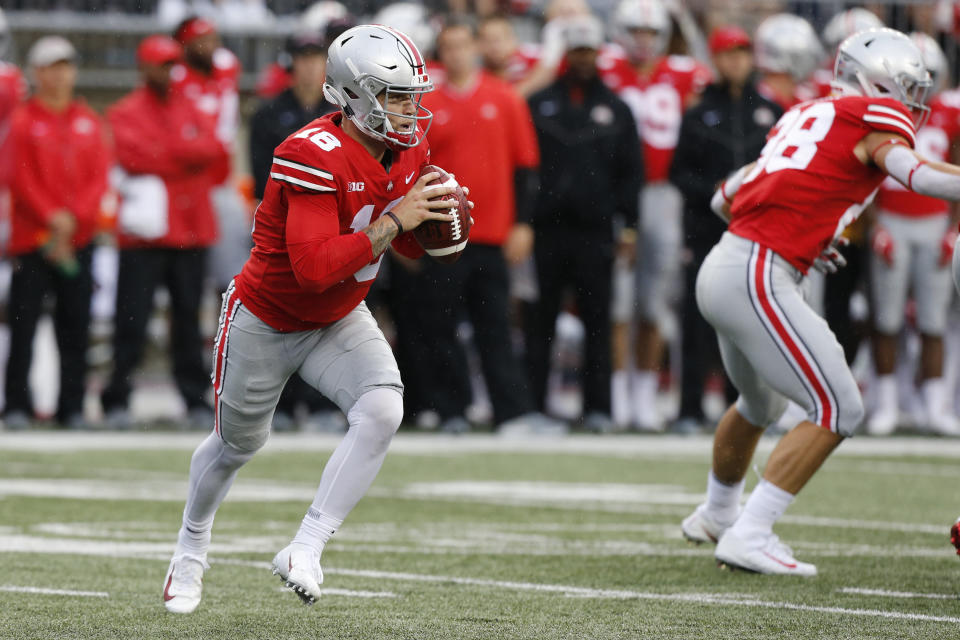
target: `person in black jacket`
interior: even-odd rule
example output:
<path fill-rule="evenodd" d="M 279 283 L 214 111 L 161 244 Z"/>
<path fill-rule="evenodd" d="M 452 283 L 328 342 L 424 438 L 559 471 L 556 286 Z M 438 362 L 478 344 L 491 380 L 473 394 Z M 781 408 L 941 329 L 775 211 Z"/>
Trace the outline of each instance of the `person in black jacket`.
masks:
<path fill-rule="evenodd" d="M 315 119 L 337 108 L 324 99 L 323 88 L 326 65 L 326 38 L 313 32 L 303 32 L 291 36 L 285 44 L 290 63 L 291 86 L 270 101 L 260 106 L 250 121 L 250 157 L 254 183 L 254 195 L 258 200 L 263 198 L 273 160 L 274 149 L 291 134 Z M 337 408 L 297 376 L 292 376 L 284 390 L 273 421 L 274 428 L 280 431 L 293 429 L 296 405 L 304 404 L 312 415 L 311 421 L 324 430 L 334 430 L 345 424 L 335 412 Z"/>
<path fill-rule="evenodd" d="M 614 427 L 610 417 L 610 378 L 611 374 L 610 331 L 611 276 L 615 244 L 613 220 L 618 216 L 625 222 L 620 244 L 633 248 L 642 168 L 635 122 L 628 107 L 599 79 L 596 64 L 597 52 L 603 41 L 603 28 L 595 18 L 586 16 L 569 22 L 564 31 L 568 69 L 555 83 L 530 98 L 531 112 L 538 135 L 541 156 L 540 189 L 533 219 L 535 234 L 534 253 L 540 296 L 527 329 L 527 356 L 531 388 L 542 409 L 545 403 L 552 341 L 565 287 L 571 285 L 576 295 L 578 312 L 586 330 L 583 379 L 584 425 L 588 430 L 607 431 Z"/>
<path fill-rule="evenodd" d="M 690 433 L 701 429 L 705 417 L 701 406 L 706 375 L 712 370 L 720 370 L 719 350 L 713 330 L 700 314 L 695 299 L 695 281 L 700 264 L 727 228 L 726 224 L 710 210 L 710 201 L 718 183 L 731 172 L 758 157 L 766 139 L 766 134 L 783 112 L 779 106 L 759 94 L 752 80 L 753 60 L 749 35 L 738 27 L 720 27 L 710 37 L 711 54 L 719 76 L 716 82 L 706 88 L 699 103 L 684 114 L 669 179 L 684 195 L 684 233 L 687 252 L 685 268 L 685 289 L 682 318 L 681 407 L 674 431 Z"/>
<path fill-rule="evenodd" d="M 259 107 L 252 117 L 250 125 L 250 150 L 251 166 L 254 179 L 254 197 L 262 199 L 269 175 L 274 149 L 291 134 L 314 119 L 331 112 L 335 107 L 324 99 L 323 91 L 326 63 L 326 51 L 325 40 L 319 33 L 303 32 L 290 37 L 285 46 L 290 59 L 291 85 L 275 98 Z"/>

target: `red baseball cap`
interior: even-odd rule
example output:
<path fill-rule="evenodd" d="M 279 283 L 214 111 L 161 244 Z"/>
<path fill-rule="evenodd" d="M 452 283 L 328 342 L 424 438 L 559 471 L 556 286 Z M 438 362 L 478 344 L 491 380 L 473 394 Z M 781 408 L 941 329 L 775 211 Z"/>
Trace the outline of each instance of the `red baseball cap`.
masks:
<path fill-rule="evenodd" d="M 201 36 L 216 32 L 215 24 L 205 18 L 195 17 L 186 20 L 178 27 L 174 34 L 174 38 L 180 43 L 184 45 Z"/>
<path fill-rule="evenodd" d="M 173 39 L 164 35 L 153 35 L 144 39 L 137 48 L 137 58 L 138 62 L 148 64 L 161 65 L 166 63 L 180 61 L 182 54 L 182 47 Z"/>
<path fill-rule="evenodd" d="M 752 42 L 748 33 L 740 27 L 732 25 L 726 25 L 715 28 L 710 34 L 708 43 L 711 54 L 716 54 L 739 48 L 751 48 Z"/>

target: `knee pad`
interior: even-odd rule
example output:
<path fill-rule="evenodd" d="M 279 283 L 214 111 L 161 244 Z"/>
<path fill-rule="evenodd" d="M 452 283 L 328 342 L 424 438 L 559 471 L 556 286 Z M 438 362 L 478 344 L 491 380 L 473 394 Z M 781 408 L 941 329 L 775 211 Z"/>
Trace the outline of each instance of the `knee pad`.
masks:
<path fill-rule="evenodd" d="M 244 453 L 253 454 L 264 446 L 269 436 L 272 413 L 265 415 L 258 412 L 255 416 L 241 411 L 221 400 L 218 407 L 219 415 L 220 435 L 224 442 L 238 451 Z"/>
<path fill-rule="evenodd" d="M 760 428 L 764 429 L 776 423 L 787 409 L 788 403 L 787 399 L 778 393 L 771 392 L 766 394 L 761 398 L 748 398 L 741 394 L 738 398 L 736 404 L 737 411 L 750 423 Z"/>
<path fill-rule="evenodd" d="M 347 415 L 348 421 L 351 429 L 357 429 L 365 436 L 376 440 L 380 440 L 386 445 L 400 426 L 403 416 L 403 395 L 394 387 L 379 387 L 366 392 L 353 405 Z"/>

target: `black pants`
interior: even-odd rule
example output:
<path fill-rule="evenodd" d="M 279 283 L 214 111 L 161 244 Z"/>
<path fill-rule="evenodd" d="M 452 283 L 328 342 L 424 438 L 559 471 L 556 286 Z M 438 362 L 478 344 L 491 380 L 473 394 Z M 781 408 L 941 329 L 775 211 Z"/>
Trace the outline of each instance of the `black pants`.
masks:
<path fill-rule="evenodd" d="M 76 415 L 82 415 L 87 367 L 86 356 L 88 341 L 92 287 L 91 267 L 92 247 L 87 247 L 77 252 L 78 272 L 74 275 L 67 275 L 49 262 L 38 251 L 14 257 L 9 304 L 10 352 L 7 364 L 5 387 L 7 412 L 21 411 L 32 415 L 32 405 L 28 385 L 28 377 L 33 355 L 33 342 L 37 324 L 44 309 L 44 299 L 51 292 L 55 298 L 54 325 L 60 360 L 60 390 L 57 416 L 61 423 Z"/>
<path fill-rule="evenodd" d="M 611 374 L 610 313 L 613 250 L 611 232 L 583 232 L 555 229 L 548 232 L 538 232 L 535 241 L 535 258 L 539 289 L 539 298 L 527 327 L 527 362 L 530 381 L 535 400 L 542 410 L 545 404 L 555 328 L 565 289 L 571 285 L 575 294 L 580 318 L 585 327 L 584 369 L 582 373 L 584 413 L 593 411 L 610 414 L 610 378 Z"/>
<path fill-rule="evenodd" d="M 685 266 L 685 286 L 681 321 L 682 339 L 680 403 L 679 418 L 691 418 L 701 421 L 705 418 L 702 408 L 705 381 L 710 372 L 723 369 L 716 333 L 712 326 L 705 320 L 699 310 L 696 300 L 696 279 L 701 265 L 711 247 L 697 247 L 692 249 L 692 261 Z M 725 375 L 725 395 L 730 404 L 737 398 L 737 392 Z"/>
<path fill-rule="evenodd" d="M 861 342 L 869 332 L 864 325 L 856 323 L 850 314 L 850 299 L 866 277 L 870 248 L 861 243 L 852 243 L 841 250 L 847 261 L 847 266 L 826 277 L 824 291 L 824 315 L 828 325 L 835 334 L 844 351 L 846 361 L 851 364 L 856 356 Z"/>
<path fill-rule="evenodd" d="M 500 246 L 468 245 L 460 259 L 452 265 L 439 264 L 425 257 L 423 267 L 423 280 L 430 299 L 420 318 L 430 360 L 425 369 L 432 377 L 432 403 L 441 417 L 462 416 L 471 398 L 467 356 L 457 337 L 457 323 L 465 313 L 473 328 L 473 337 L 493 409 L 495 423 L 499 424 L 535 409 L 528 384 L 519 358 L 514 350 L 509 323 L 509 283 L 506 263 Z"/>
<path fill-rule="evenodd" d="M 102 398 L 104 409 L 126 408 L 131 390 L 131 377 L 142 357 L 145 348 L 147 324 L 153 309 L 155 289 L 163 284 L 170 292 L 172 354 L 174 380 L 189 410 L 207 406 L 206 394 L 210 385 L 209 360 L 205 359 L 199 323 L 199 310 L 205 279 L 206 249 L 187 249 L 147 248 L 121 250 L 120 254 L 114 338 L 114 371 Z"/>

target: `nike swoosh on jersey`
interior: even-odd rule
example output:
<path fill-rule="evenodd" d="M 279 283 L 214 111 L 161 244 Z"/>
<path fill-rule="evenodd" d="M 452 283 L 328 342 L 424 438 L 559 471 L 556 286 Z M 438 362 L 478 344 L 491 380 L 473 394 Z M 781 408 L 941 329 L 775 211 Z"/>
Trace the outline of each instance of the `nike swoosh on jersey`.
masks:
<path fill-rule="evenodd" d="M 412 172 L 410 175 L 405 178 L 405 184 L 409 184 L 416 172 Z"/>

